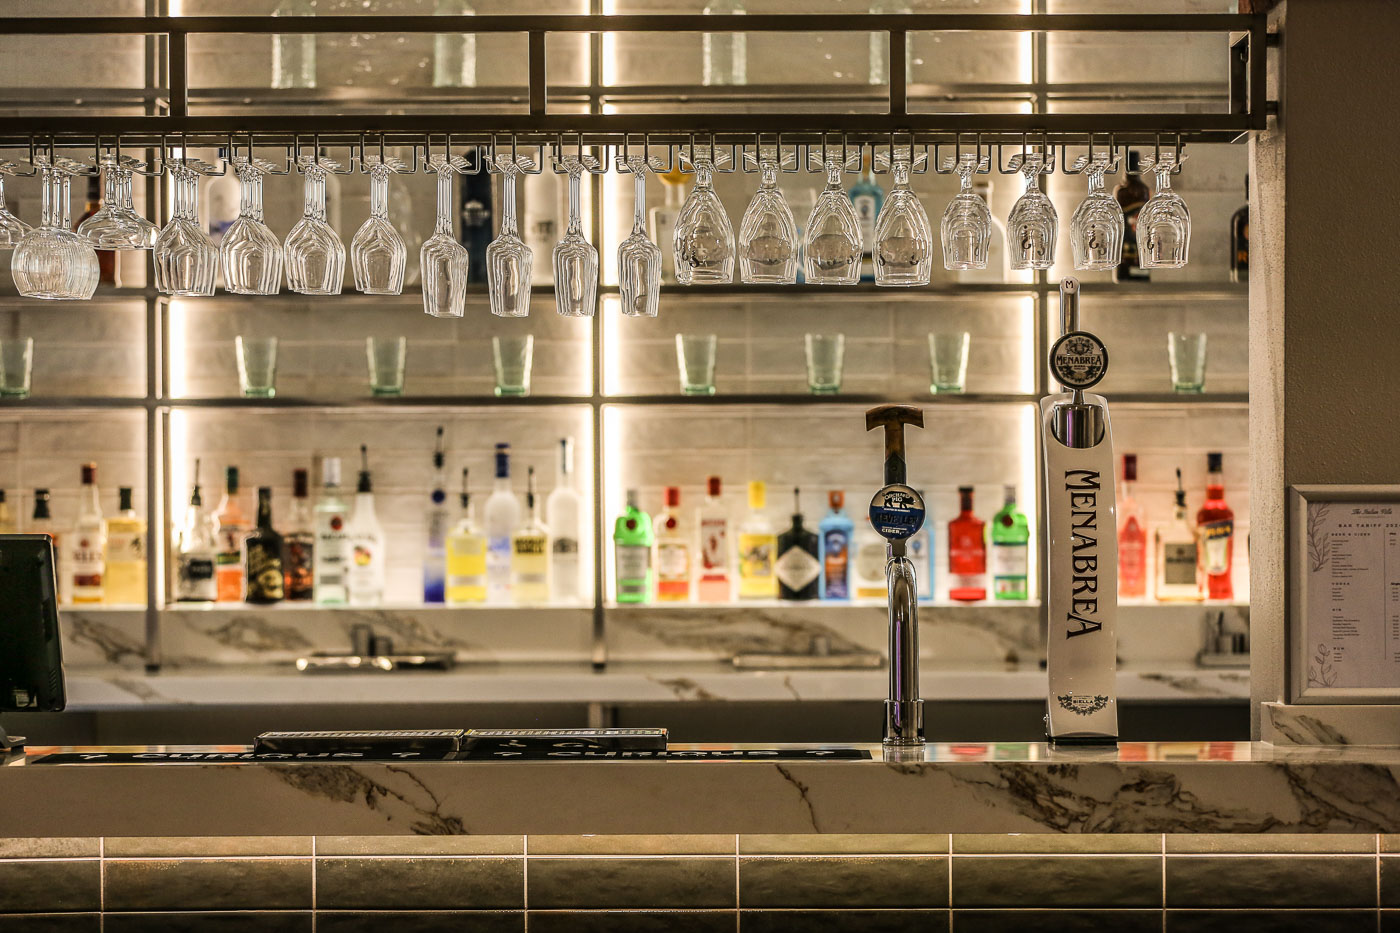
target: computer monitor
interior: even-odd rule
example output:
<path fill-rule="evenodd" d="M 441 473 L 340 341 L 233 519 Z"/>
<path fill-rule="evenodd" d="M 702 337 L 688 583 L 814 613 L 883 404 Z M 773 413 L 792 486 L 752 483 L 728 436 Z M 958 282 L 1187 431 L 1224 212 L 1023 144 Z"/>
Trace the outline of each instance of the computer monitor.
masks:
<path fill-rule="evenodd" d="M 66 706 L 52 538 L 41 534 L 0 535 L 0 713 L 62 711 Z M 0 726 L 0 752 L 22 745 L 22 739 L 8 737 Z"/>

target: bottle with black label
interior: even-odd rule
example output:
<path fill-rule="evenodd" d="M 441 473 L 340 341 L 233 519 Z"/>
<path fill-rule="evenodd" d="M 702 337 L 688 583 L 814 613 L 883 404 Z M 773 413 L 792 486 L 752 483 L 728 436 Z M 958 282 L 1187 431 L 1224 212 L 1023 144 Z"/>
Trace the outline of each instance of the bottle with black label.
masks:
<path fill-rule="evenodd" d="M 1249 250 L 1249 179 L 1246 175 L 1245 186 L 1246 203 L 1235 212 L 1231 219 L 1230 236 L 1231 243 L 1230 262 L 1230 277 L 1232 282 L 1248 282 Z"/>
<path fill-rule="evenodd" d="M 819 538 L 817 533 L 805 527 L 800 505 L 800 490 L 794 487 L 794 510 L 791 527 L 778 536 L 778 556 L 775 566 L 779 587 L 779 598 L 785 600 L 816 600 L 819 596 L 819 583 L 821 568 L 819 557 Z"/>
<path fill-rule="evenodd" d="M 246 573 L 246 601 L 250 603 L 274 603 L 284 598 L 285 584 L 282 558 L 283 548 L 283 537 L 274 530 L 272 523 L 272 491 L 270 487 L 259 487 L 256 526 L 243 540 L 243 554 Z"/>
<path fill-rule="evenodd" d="M 295 469 L 294 474 L 294 487 L 290 516 L 283 539 L 283 569 L 285 581 L 285 599 L 293 601 L 310 601 L 314 594 L 314 558 L 316 533 L 309 500 L 309 475 L 307 469 Z"/>
<path fill-rule="evenodd" d="M 1125 224 L 1121 259 L 1112 276 L 1116 282 L 1149 280 L 1149 272 L 1140 266 L 1136 235 L 1139 213 L 1150 197 L 1150 191 L 1141 176 L 1138 153 L 1129 150 L 1125 180 L 1114 188 L 1114 196 L 1123 211 Z"/>

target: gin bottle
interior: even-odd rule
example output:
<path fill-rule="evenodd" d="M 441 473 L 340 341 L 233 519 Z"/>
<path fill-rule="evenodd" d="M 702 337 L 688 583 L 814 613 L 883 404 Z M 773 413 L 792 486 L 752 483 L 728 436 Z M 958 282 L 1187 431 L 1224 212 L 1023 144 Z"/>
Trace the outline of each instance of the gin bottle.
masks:
<path fill-rule="evenodd" d="M 852 594 L 852 543 L 854 524 L 844 510 L 844 491 L 834 490 L 828 493 L 829 511 L 819 524 L 819 538 L 821 573 L 819 580 L 819 595 L 822 600 L 848 601 Z"/>
<path fill-rule="evenodd" d="M 973 486 L 959 487 L 960 513 L 948 526 L 950 587 L 949 598 L 958 601 L 979 601 L 986 599 L 986 581 L 987 557 L 985 539 L 985 523 L 973 514 Z"/>
<path fill-rule="evenodd" d="M 698 533 L 699 577 L 697 584 L 697 597 L 700 602 L 728 603 L 732 597 L 732 583 L 730 566 L 729 517 L 721 498 L 722 487 L 720 476 L 710 476 L 707 480 L 707 494 L 704 502 L 698 510 L 696 520 Z"/>
<path fill-rule="evenodd" d="M 1147 544 L 1146 527 L 1142 512 L 1133 494 L 1137 478 L 1137 456 L 1131 453 L 1122 455 L 1122 468 L 1121 493 L 1117 503 L 1119 520 L 1118 533 L 1118 593 L 1122 599 L 1141 599 L 1147 595 Z"/>
<path fill-rule="evenodd" d="M 1015 485 L 1006 485 L 1004 504 L 994 517 L 990 529 L 992 555 L 993 595 L 996 600 L 1028 600 L 1028 555 L 1029 525 L 1027 517 L 1017 506 Z"/>
<path fill-rule="evenodd" d="M 580 498 L 574 487 L 574 445 L 572 437 L 560 439 L 556 483 L 546 501 L 545 519 L 550 535 L 550 569 L 552 597 L 555 602 L 573 603 L 580 599 Z"/>
<path fill-rule="evenodd" d="M 652 570 L 651 561 L 654 536 L 651 517 L 638 506 L 638 490 L 627 490 L 626 509 L 616 520 L 613 534 L 616 566 L 616 597 L 618 603 L 643 603 L 649 601 L 652 587 Z"/>
<path fill-rule="evenodd" d="M 1197 530 L 1188 520 L 1186 497 L 1181 478 L 1180 468 L 1176 470 L 1177 486 L 1172 520 L 1154 533 L 1154 553 L 1156 568 L 1156 598 L 1161 601 L 1174 602 L 1201 601 L 1199 549 Z"/>
<path fill-rule="evenodd" d="M 848 193 L 859 222 L 862 244 L 862 262 L 861 281 L 874 282 L 874 268 L 873 255 L 876 243 L 876 222 L 884 202 L 884 193 L 875 180 L 870 156 L 863 158 L 861 177 Z"/>
<path fill-rule="evenodd" d="M 446 487 L 445 458 L 443 447 L 443 428 L 439 425 L 436 436 L 436 445 L 433 457 L 434 478 L 424 515 L 425 533 L 425 543 L 423 563 L 423 599 L 425 604 L 439 604 L 445 601 L 446 549 L 446 540 L 449 522 Z"/>
<path fill-rule="evenodd" d="M 200 462 L 196 459 L 193 485 L 189 504 L 180 533 L 176 551 L 176 570 L 174 588 L 174 598 L 181 602 L 213 602 L 217 596 L 215 565 L 217 551 L 214 522 L 204 508 L 199 477 Z"/>
<path fill-rule="evenodd" d="M 774 566 L 779 588 L 779 599 L 801 601 L 817 599 L 819 595 L 818 581 L 820 577 L 821 565 L 818 558 L 819 548 L 818 535 L 805 526 L 800 503 L 800 489 L 794 488 L 794 508 L 791 527 L 777 537 L 777 559 Z"/>
<path fill-rule="evenodd" d="M 96 481 L 96 463 L 86 463 L 81 468 L 82 487 L 80 494 L 78 519 L 70 536 L 69 565 L 72 576 L 72 599 L 75 604 L 102 602 L 104 593 L 104 568 L 105 528 Z"/>
<path fill-rule="evenodd" d="M 146 603 L 146 523 L 133 508 L 133 488 L 128 486 L 119 487 L 119 513 L 106 522 L 104 600 L 112 604 L 139 605 Z"/>
<path fill-rule="evenodd" d="M 286 532 L 283 536 L 283 550 L 284 594 L 286 599 L 292 601 L 307 601 L 314 597 L 314 573 L 315 531 L 308 498 L 309 488 L 308 470 L 297 468 L 294 472 L 293 497 Z"/>
<path fill-rule="evenodd" d="M 226 470 L 226 480 L 225 491 L 217 509 L 216 517 L 218 526 L 218 554 L 216 560 L 217 599 L 221 602 L 238 602 L 243 600 L 245 579 L 242 551 L 242 541 L 250 526 L 241 505 L 239 471 L 236 466 L 228 466 Z"/>
<path fill-rule="evenodd" d="M 739 595 L 741 599 L 773 599 L 779 596 L 779 586 L 774 570 L 774 562 L 776 558 L 777 538 L 764 512 L 766 504 L 766 484 L 760 481 L 751 481 L 748 488 L 749 514 L 739 530 L 738 550 L 739 558 Z"/>
<path fill-rule="evenodd" d="M 665 509 L 656 516 L 654 528 L 656 547 L 656 597 L 658 601 L 684 601 L 690 599 L 690 586 L 691 570 L 689 536 L 680 517 L 680 488 L 672 486 L 665 489 Z"/>
<path fill-rule="evenodd" d="M 256 526 L 244 539 L 243 550 L 247 584 L 246 602 L 268 604 L 281 601 L 285 593 L 285 581 L 282 559 L 283 539 L 272 526 L 271 487 L 260 487 L 258 491 L 258 502 Z"/>

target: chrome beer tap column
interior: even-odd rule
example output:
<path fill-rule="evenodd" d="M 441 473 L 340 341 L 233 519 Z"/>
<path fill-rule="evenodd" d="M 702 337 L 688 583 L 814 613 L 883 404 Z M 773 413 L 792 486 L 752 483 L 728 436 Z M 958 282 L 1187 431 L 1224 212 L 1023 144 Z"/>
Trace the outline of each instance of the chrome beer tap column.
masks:
<path fill-rule="evenodd" d="M 1048 693 L 1047 732 L 1051 742 L 1073 744 L 1111 744 L 1117 741 L 1116 690 L 1117 530 L 1111 429 L 1106 398 L 1085 392 L 1102 380 L 1107 371 L 1108 353 L 1098 337 L 1079 328 L 1080 285 L 1075 278 L 1065 278 L 1060 287 L 1062 335 L 1055 341 L 1049 356 L 1050 370 L 1065 391 L 1040 400 L 1046 491 L 1047 582 L 1046 591 Z"/>
<path fill-rule="evenodd" d="M 875 495 L 868 510 L 875 531 L 887 539 L 887 575 L 889 626 L 889 684 L 883 744 L 895 748 L 921 747 L 924 743 L 923 707 L 919 694 L 919 667 L 916 576 L 914 564 L 906 557 L 906 540 L 921 528 L 925 516 L 924 503 L 918 492 L 907 485 L 904 433 L 905 424 L 923 428 L 923 411 L 911 406 L 891 404 L 877 407 L 866 412 L 867 430 L 884 427 L 884 485 Z"/>

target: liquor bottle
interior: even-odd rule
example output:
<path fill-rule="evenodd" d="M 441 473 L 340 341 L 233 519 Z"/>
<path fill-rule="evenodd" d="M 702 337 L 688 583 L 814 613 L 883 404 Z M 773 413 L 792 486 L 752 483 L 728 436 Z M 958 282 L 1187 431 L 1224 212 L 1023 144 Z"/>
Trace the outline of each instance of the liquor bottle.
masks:
<path fill-rule="evenodd" d="M 580 571 L 580 498 L 573 484 L 574 463 L 574 443 L 572 437 L 560 439 L 556 482 L 546 501 L 545 521 L 551 537 L 550 568 L 553 601 L 571 603 L 579 601 L 581 592 Z"/>
<path fill-rule="evenodd" d="M 483 171 L 475 174 L 461 175 L 461 242 L 467 250 L 468 260 L 468 281 L 474 283 L 485 283 L 487 274 L 486 251 L 492 238 L 493 230 L 493 187 L 495 175 Z"/>
<path fill-rule="evenodd" d="M 447 505 L 445 466 L 445 456 L 443 448 L 444 427 L 438 426 L 433 461 L 434 478 L 424 516 L 426 530 L 423 563 L 423 600 L 425 604 L 439 604 L 445 601 L 446 539 L 450 520 Z"/>
<path fill-rule="evenodd" d="M 309 502 L 309 475 L 307 469 L 294 469 L 293 495 L 286 531 L 282 536 L 283 543 L 282 560 L 284 576 L 284 598 L 290 601 L 308 601 L 314 597 L 314 561 L 316 534 Z"/>
<path fill-rule="evenodd" d="M 1129 149 L 1126 174 L 1122 183 L 1115 187 L 1114 196 L 1123 211 L 1125 222 L 1121 262 L 1114 268 L 1113 281 L 1146 281 L 1150 273 L 1140 265 L 1136 237 L 1137 225 L 1139 213 L 1150 197 L 1150 191 L 1141 176 L 1138 153 Z"/>
<path fill-rule="evenodd" d="M 1155 530 L 1154 543 L 1156 571 L 1156 598 L 1160 601 L 1199 601 L 1203 598 L 1199 578 L 1200 566 L 1197 530 L 1188 520 L 1186 496 L 1182 483 L 1180 468 L 1176 469 L 1177 485 L 1173 518 L 1169 523 Z"/>
<path fill-rule="evenodd" d="M 777 541 L 777 558 L 774 567 L 779 587 L 779 598 L 786 600 L 813 600 L 819 598 L 819 580 L 821 575 L 820 548 L 818 534 L 805 528 L 801 507 L 799 488 L 794 488 L 794 508 L 791 527 L 779 535 Z"/>
<path fill-rule="evenodd" d="M 434 35 L 434 60 L 433 87 L 476 87 L 476 35 L 471 33 L 445 33 Z M 474 15 L 475 9 L 464 0 L 435 0 L 434 15 L 465 16 Z"/>
<path fill-rule="evenodd" d="M 105 528 L 96 481 L 96 463 L 85 463 L 81 469 L 82 487 L 80 491 L 78 517 L 69 539 L 69 566 L 72 577 L 72 601 L 76 604 L 102 603 L 104 592 L 104 568 Z"/>
<path fill-rule="evenodd" d="M 550 597 L 549 573 L 550 565 L 549 536 L 539 519 L 534 467 L 528 467 L 525 516 L 524 520 L 511 537 L 511 599 L 518 605 L 540 604 L 548 602 Z"/>
<path fill-rule="evenodd" d="M 741 32 L 702 33 L 702 47 L 703 59 L 702 84 L 706 86 L 743 85 L 747 84 L 746 55 L 746 34 Z M 713 0 L 702 9 L 703 15 L 742 15 L 746 13 L 745 3 L 741 0 Z"/>
<path fill-rule="evenodd" d="M 652 570 L 651 561 L 654 538 L 652 519 L 638 506 L 638 490 L 632 489 L 626 492 L 626 510 L 616 519 L 613 536 L 616 566 L 616 598 L 618 603 L 643 603 L 649 601 L 652 588 Z"/>
<path fill-rule="evenodd" d="M 1004 487 L 1004 505 L 994 517 L 990 530 L 992 557 L 993 595 L 996 600 L 1028 600 L 1028 556 L 1029 524 L 1026 515 L 1017 507 L 1016 486 L 1009 484 Z"/>
<path fill-rule="evenodd" d="M 971 283 L 998 284 L 1021 281 L 1029 282 L 1033 273 L 1028 271 L 1015 272 L 1010 268 L 1006 226 L 994 208 L 990 216 L 992 231 L 989 241 L 986 266 L 982 269 L 961 270 L 955 273 L 958 282 Z M 971 189 L 991 208 L 993 204 L 993 182 L 975 175 Z"/>
<path fill-rule="evenodd" d="M 986 581 L 987 559 L 985 539 L 985 523 L 973 514 L 973 486 L 959 487 L 960 514 L 948 524 L 948 536 L 950 581 L 949 598 L 958 601 L 977 601 L 986 599 Z"/>
<path fill-rule="evenodd" d="M 353 511 L 345 527 L 350 557 L 346 576 L 349 604 L 353 606 L 376 606 L 382 604 L 384 597 L 386 570 L 386 557 L 384 549 L 384 533 L 376 514 L 371 475 L 368 465 L 367 445 L 361 444 L 361 462 Z"/>
<path fill-rule="evenodd" d="M 248 529 L 248 521 L 241 505 L 239 493 L 239 469 L 235 466 L 227 466 L 226 471 L 226 489 L 216 511 L 219 550 L 216 560 L 217 599 L 221 602 L 238 602 L 243 600 L 245 579 L 242 555 L 242 540 Z"/>
<path fill-rule="evenodd" d="M 819 581 L 819 594 L 821 599 L 835 601 L 849 601 L 852 593 L 851 551 L 854 523 L 844 510 L 844 491 L 833 490 L 828 493 L 829 511 L 818 526 L 821 570 Z"/>
<path fill-rule="evenodd" d="M 1223 456 L 1218 452 L 1210 452 L 1208 456 L 1208 475 L 1205 501 L 1195 517 L 1201 543 L 1200 560 L 1205 581 L 1207 599 L 1228 600 L 1233 598 L 1232 572 L 1233 554 L 1233 511 L 1224 501 Z"/>
<path fill-rule="evenodd" d="M 854 584 L 854 596 L 858 599 L 886 599 L 888 594 L 886 571 L 888 557 L 886 540 L 875 531 L 867 515 L 863 524 L 858 525 L 853 538 L 854 559 L 851 565 Z"/>
<path fill-rule="evenodd" d="M 666 486 L 666 506 L 656 515 L 655 526 L 656 550 L 656 602 L 679 602 L 690 599 L 690 536 L 683 526 L 680 515 L 681 491 L 679 486 Z"/>
<path fill-rule="evenodd" d="M 649 215 L 649 231 L 653 242 L 660 246 L 662 253 L 662 282 L 667 283 L 676 283 L 676 274 L 674 256 L 674 235 L 676 220 L 685 200 L 685 183 L 691 176 L 677 166 L 669 172 L 659 175 L 664 193 L 664 203 L 651 209 Z"/>
<path fill-rule="evenodd" d="M 772 526 L 763 512 L 766 505 L 766 485 L 761 481 L 751 481 L 748 486 L 749 513 L 739 530 L 738 541 L 739 569 L 739 595 L 741 599 L 776 599 L 780 590 L 774 571 L 777 542 Z"/>
<path fill-rule="evenodd" d="M 1232 282 L 1248 281 L 1249 249 L 1249 208 L 1248 204 L 1249 188 L 1249 179 L 1246 175 L 1245 184 L 1246 203 L 1235 212 L 1231 219 L 1230 232 L 1231 245 L 1230 262 L 1230 277 Z"/>
<path fill-rule="evenodd" d="M 215 519 L 204 509 L 201 487 L 199 481 L 200 461 L 196 460 L 191 496 L 177 543 L 175 565 L 174 598 L 181 602 L 213 602 L 217 597 L 216 570 L 217 546 Z"/>
<path fill-rule="evenodd" d="M 874 282 L 874 267 L 873 254 L 875 246 L 875 230 L 876 222 L 884 200 L 884 193 L 875 180 L 871 158 L 867 155 L 862 162 L 862 173 L 859 180 L 850 188 L 848 195 L 854 207 L 859 223 L 862 241 L 862 259 L 861 282 Z"/>
<path fill-rule="evenodd" d="M 487 559 L 487 577 L 488 601 L 497 604 L 510 603 L 511 563 L 511 536 L 520 522 L 520 503 L 511 489 L 509 470 L 510 444 L 498 443 L 495 447 L 495 477 L 493 490 L 486 503 L 485 512 L 485 528 L 488 542 Z"/>
<path fill-rule="evenodd" d="M 11 510 L 6 500 L 5 490 L 0 489 L 0 534 L 12 534 L 16 532 L 16 524 Z"/>
<path fill-rule="evenodd" d="M 732 582 L 730 573 L 729 528 L 729 516 L 721 500 L 722 484 L 719 476 L 709 476 L 707 480 L 707 494 L 704 502 L 697 511 L 696 521 L 699 539 L 699 577 L 697 583 L 697 599 L 702 602 L 723 603 L 732 600 Z"/>
<path fill-rule="evenodd" d="M 447 605 L 463 605 L 485 603 L 487 593 L 486 570 L 487 539 L 476 524 L 474 506 L 469 493 L 469 472 L 465 467 L 462 472 L 462 490 L 459 498 L 461 513 L 459 519 L 448 536 L 446 547 L 446 570 L 447 576 L 445 597 Z"/>
<path fill-rule="evenodd" d="M 213 176 L 201 180 L 204 189 L 200 197 L 201 221 L 212 243 L 217 247 L 225 234 L 239 218 L 242 194 L 241 185 L 234 171 L 226 171 L 223 175 Z"/>
<path fill-rule="evenodd" d="M 1121 490 L 1117 503 L 1119 520 L 1118 535 L 1118 595 L 1125 599 L 1141 599 L 1147 596 L 1147 542 L 1146 525 L 1140 507 L 1132 494 L 1137 478 L 1137 458 L 1135 454 L 1123 454 Z"/>
<path fill-rule="evenodd" d="M 50 511 L 50 490 L 46 488 L 39 488 L 34 490 L 34 507 L 27 531 L 32 534 L 46 534 L 51 538 L 55 564 L 55 577 L 59 586 L 59 602 L 66 603 L 71 602 L 72 586 L 72 579 L 65 571 L 68 565 L 68 559 L 64 551 L 65 538 L 58 531 Z"/>
<path fill-rule="evenodd" d="M 135 510 L 132 503 L 133 493 L 132 487 L 119 487 L 118 514 L 106 522 L 106 531 L 104 597 L 107 604 L 144 605 L 146 601 L 146 523 Z"/>
<path fill-rule="evenodd" d="M 270 487 L 259 487 L 256 525 L 244 539 L 243 545 L 246 574 L 246 601 L 250 603 L 266 604 L 275 603 L 283 599 L 285 591 L 284 565 L 282 561 L 283 537 L 274 530 L 272 523 L 272 491 Z"/>
<path fill-rule="evenodd" d="M 316 88 L 316 35 L 312 33 L 295 33 L 286 35 L 274 35 L 272 49 L 272 88 Z M 311 16 L 315 14 L 315 0 L 283 0 L 273 11 L 272 16 Z"/>
<path fill-rule="evenodd" d="M 119 286 L 119 272 L 116 250 L 95 250 L 98 259 L 99 277 L 99 285 Z M 87 201 L 83 213 L 72 223 L 75 231 L 83 222 L 97 213 L 102 208 L 99 176 L 93 175 L 88 177 Z"/>
<path fill-rule="evenodd" d="M 322 489 L 314 508 L 315 523 L 314 568 L 314 599 L 317 605 L 345 605 L 349 600 L 347 577 L 350 557 L 347 527 L 348 508 L 341 491 L 341 462 L 339 457 L 326 457 L 322 464 Z"/>

